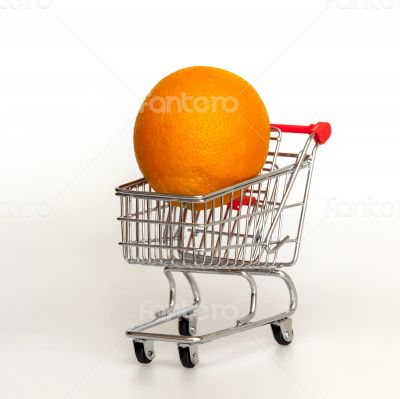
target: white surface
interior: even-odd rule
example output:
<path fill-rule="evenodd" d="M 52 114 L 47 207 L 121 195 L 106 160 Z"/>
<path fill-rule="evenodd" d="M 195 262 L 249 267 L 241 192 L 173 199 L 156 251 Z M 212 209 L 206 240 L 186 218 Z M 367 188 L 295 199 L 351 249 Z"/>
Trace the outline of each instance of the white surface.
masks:
<path fill-rule="evenodd" d="M 400 213 L 398 151 L 400 140 L 398 119 L 400 16 L 398 1 L 304 1 L 268 2 L 204 1 L 200 2 L 20 1 L 0 1 L 0 112 L 1 256 L 0 309 L 0 397 L 5 398 L 116 398 L 203 397 L 338 398 L 373 398 L 398 395 L 399 268 L 398 239 Z M 200 347 L 200 363 L 193 371 L 181 368 L 175 345 L 156 344 L 156 358 L 149 367 L 136 364 L 131 343 L 123 335 L 124 329 L 138 322 L 144 303 L 163 304 L 167 299 L 166 282 L 160 270 L 125 265 L 119 246 L 118 201 L 113 195 L 114 187 L 139 175 L 133 156 L 131 131 L 138 107 L 147 91 L 164 75 L 181 67 L 198 64 L 227 68 L 251 81 L 264 99 L 273 122 L 308 123 L 327 119 L 335 127 L 331 141 L 319 151 L 300 260 L 291 273 L 299 290 L 300 306 L 294 317 L 295 340 L 290 347 L 279 347 L 266 327 Z M 199 281 L 206 304 L 233 303 L 239 312 L 247 311 L 247 283 L 202 276 Z M 260 312 L 268 313 L 284 306 L 284 297 L 276 283 L 261 283 Z M 204 331 L 230 323 L 209 318 L 202 321 Z M 166 331 L 176 331 L 173 324 Z"/>

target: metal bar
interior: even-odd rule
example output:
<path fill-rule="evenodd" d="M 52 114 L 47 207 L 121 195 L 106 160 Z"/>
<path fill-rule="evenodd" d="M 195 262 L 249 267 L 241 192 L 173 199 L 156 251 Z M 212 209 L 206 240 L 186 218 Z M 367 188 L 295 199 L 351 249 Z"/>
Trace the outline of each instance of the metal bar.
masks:
<path fill-rule="evenodd" d="M 286 311 L 288 312 L 281 313 L 274 316 L 237 326 L 202 335 L 189 336 L 185 336 L 169 334 L 140 332 L 136 329 L 127 331 L 126 336 L 133 339 L 138 339 L 179 343 L 186 344 L 203 344 L 211 341 L 258 327 L 284 319 L 291 316 L 294 312 L 292 311 Z"/>
<path fill-rule="evenodd" d="M 256 311 L 257 287 L 254 278 L 249 274 L 243 271 L 239 274 L 247 280 L 250 286 L 251 293 L 250 300 L 250 309 L 248 314 L 244 316 L 237 320 L 236 325 L 239 326 L 245 324 L 251 320 L 254 316 Z"/>
<path fill-rule="evenodd" d="M 189 306 L 179 309 L 172 311 L 165 315 L 156 318 L 150 321 L 145 322 L 137 325 L 131 329 L 127 330 L 126 334 L 128 335 L 129 332 L 137 332 L 145 330 L 164 323 L 177 318 L 191 313 L 199 307 L 196 305 L 189 305 Z"/>
<path fill-rule="evenodd" d="M 171 222 L 160 220 L 144 219 L 140 219 L 140 222 L 147 223 L 159 224 L 179 226 L 193 227 L 204 229 L 204 227 L 210 227 L 214 225 L 219 225 L 225 223 L 228 219 L 221 220 L 212 222 L 208 222 L 205 224 L 198 223 L 180 222 Z M 264 210 L 251 213 L 251 217 L 268 213 L 273 212 L 278 210 L 281 204 L 280 202 L 276 202 L 275 206 Z M 138 220 L 136 214 L 126 217 L 118 217 L 117 220 L 120 221 L 126 221 L 135 222 Z M 283 206 L 283 209 L 289 209 L 298 206 L 302 206 L 304 202 L 295 202 L 297 203 L 290 204 Z M 231 221 L 237 220 L 244 219 L 248 218 L 248 214 L 231 217 Z M 267 206 L 271 204 L 266 203 Z"/>
<path fill-rule="evenodd" d="M 200 292 L 197 284 L 194 278 L 191 274 L 187 272 L 183 272 L 184 275 L 188 281 L 190 285 L 193 295 L 194 299 L 193 306 L 197 306 L 199 305 L 201 301 Z"/>
<path fill-rule="evenodd" d="M 116 195 L 130 196 L 134 197 L 154 199 L 160 200 L 177 201 L 188 203 L 205 203 L 210 201 L 215 198 L 225 194 L 228 194 L 233 191 L 237 191 L 251 185 L 274 177 L 278 175 L 282 175 L 291 172 L 299 164 L 295 163 L 255 177 L 242 182 L 211 193 L 203 196 L 188 196 L 168 194 L 164 194 L 148 191 L 135 191 L 118 188 L 116 188 Z M 302 167 L 307 167 L 308 158 L 307 160 L 306 156 L 303 160 L 304 164 Z M 142 183 L 147 181 L 141 178 L 138 182 Z M 131 185 L 135 185 L 133 181 Z"/>
<path fill-rule="evenodd" d="M 287 185 L 286 191 L 281 202 L 281 206 L 279 208 L 272 224 L 270 227 L 264 242 L 265 242 L 267 248 L 273 232 L 279 220 L 279 217 L 282 211 L 282 206 L 284 206 L 290 193 L 301 166 L 303 163 L 308 149 L 310 145 L 314 138 L 312 133 L 308 138 L 304 147 L 302 151 L 299 159 Z"/>
<path fill-rule="evenodd" d="M 195 250 L 199 253 L 209 252 L 221 250 L 227 251 L 228 250 L 243 248 L 258 246 L 262 246 L 266 244 L 255 242 L 249 242 L 242 244 L 231 244 L 223 246 L 215 247 L 200 248 L 190 247 L 185 247 L 185 248 L 177 246 L 172 245 L 168 245 L 168 250 L 184 251 L 188 251 L 187 252 Z M 124 246 L 139 247 L 146 248 L 150 247 L 151 248 L 164 248 L 164 245 L 138 243 L 134 242 L 120 242 L 119 245 Z M 147 258 L 142 260 L 147 261 Z M 272 249 L 270 252 L 272 253 Z"/>
<path fill-rule="evenodd" d="M 316 144 L 312 152 L 311 158 L 311 162 L 309 171 L 307 177 L 306 185 L 303 200 L 303 204 L 302 211 L 300 217 L 299 225 L 297 235 L 297 245 L 296 245 L 293 257 L 292 264 L 296 262 L 298 257 L 300 244 L 303 228 L 306 209 L 308 202 L 309 193 L 310 189 L 312 175 L 314 167 L 315 160 L 316 154 L 320 145 Z"/>
<path fill-rule="evenodd" d="M 174 278 L 169 268 L 164 268 L 164 274 L 168 280 L 169 284 L 170 291 L 169 294 L 169 304 L 167 308 L 154 313 L 156 318 L 157 318 L 165 316 L 172 312 L 175 306 L 176 292 L 176 286 Z"/>
<path fill-rule="evenodd" d="M 289 239 L 291 238 L 289 236 L 285 236 L 283 239 L 275 243 L 277 244 L 273 247 L 274 248 L 269 249 L 269 253 L 274 253 L 278 251 L 283 245 L 290 241 L 294 241 Z M 270 243 L 271 245 L 271 242 Z"/>

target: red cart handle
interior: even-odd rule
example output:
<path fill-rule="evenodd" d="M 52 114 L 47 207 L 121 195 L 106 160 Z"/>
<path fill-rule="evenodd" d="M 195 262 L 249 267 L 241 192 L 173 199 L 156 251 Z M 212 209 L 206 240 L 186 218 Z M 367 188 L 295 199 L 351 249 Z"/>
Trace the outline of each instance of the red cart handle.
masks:
<path fill-rule="evenodd" d="M 314 138 L 316 142 L 320 144 L 324 144 L 329 138 L 331 134 L 331 125 L 327 122 L 317 122 L 319 123 L 308 125 L 309 126 L 292 125 L 276 124 L 270 125 L 279 129 L 283 132 L 295 133 L 310 134 L 314 134 Z"/>

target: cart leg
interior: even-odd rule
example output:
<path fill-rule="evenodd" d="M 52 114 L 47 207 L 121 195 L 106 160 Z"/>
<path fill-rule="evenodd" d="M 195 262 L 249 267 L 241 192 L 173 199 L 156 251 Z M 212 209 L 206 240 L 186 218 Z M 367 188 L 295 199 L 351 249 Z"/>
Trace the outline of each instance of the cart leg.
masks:
<path fill-rule="evenodd" d="M 257 289 L 256 283 L 254 279 L 251 275 L 247 273 L 242 271 L 240 274 L 242 276 L 247 280 L 250 286 L 251 293 L 250 300 L 250 309 L 248 314 L 244 316 L 237 320 L 236 325 L 238 326 L 243 325 L 250 321 L 254 316 L 256 311 Z"/>
<path fill-rule="evenodd" d="M 269 273 L 268 275 L 277 277 L 283 280 L 288 288 L 290 300 L 289 307 L 287 314 L 288 316 L 294 313 L 297 308 L 297 304 L 298 302 L 297 298 L 297 294 L 295 286 L 292 280 L 289 275 L 284 272 L 280 269 L 272 269 Z"/>
<path fill-rule="evenodd" d="M 292 319 L 288 317 L 284 318 L 271 323 L 272 332 L 276 341 L 281 345 L 288 345 L 292 342 L 294 334 L 292 327 Z M 271 274 L 272 275 L 282 279 L 285 283 L 288 289 L 290 298 L 289 309 L 287 312 L 288 316 L 292 314 L 296 310 L 297 306 L 297 293 L 293 282 L 289 275 L 281 270 L 273 270 Z"/>
<path fill-rule="evenodd" d="M 187 272 L 183 272 L 190 285 L 193 294 L 194 300 L 194 305 L 199 305 L 201 300 L 199 289 L 197 284 L 194 278 L 191 274 Z"/>
<path fill-rule="evenodd" d="M 164 268 L 164 273 L 169 283 L 170 292 L 169 299 L 169 304 L 167 308 L 159 311 L 155 313 L 155 317 L 158 318 L 163 317 L 168 315 L 175 309 L 176 291 L 176 285 L 175 280 L 171 271 L 169 268 Z M 193 276 L 189 273 L 183 272 L 190 285 L 193 295 L 194 300 L 193 301 L 193 306 L 198 306 L 201 300 L 200 295 L 199 289 L 195 280 Z"/>
<path fill-rule="evenodd" d="M 197 315 L 196 311 L 193 311 L 181 316 L 179 319 L 179 323 L 178 327 L 180 335 L 190 336 L 195 335 L 197 331 Z M 200 297 L 200 293 L 196 282 L 193 276 L 187 272 L 183 272 L 190 285 L 193 295 L 193 305 L 197 307 L 200 303 L 201 298 Z"/>
<path fill-rule="evenodd" d="M 140 324 L 126 331 L 128 333 L 135 331 L 142 331 L 177 318 L 186 317 L 191 319 L 188 328 L 188 333 L 184 335 L 192 335 L 196 333 L 196 323 L 197 317 L 195 313 L 200 303 L 200 293 L 196 282 L 192 275 L 187 272 L 183 272 L 190 285 L 193 295 L 193 304 L 180 309 L 175 309 L 175 303 L 176 287 L 172 272 L 169 268 L 165 268 L 164 273 L 169 282 L 170 290 L 170 298 L 168 307 L 156 313 L 154 319 Z"/>
<path fill-rule="evenodd" d="M 168 280 L 169 284 L 170 291 L 169 300 L 169 304 L 167 308 L 154 313 L 156 318 L 166 316 L 171 313 L 174 309 L 175 305 L 176 291 L 176 287 L 175 280 L 173 276 L 171 271 L 167 268 L 164 268 L 164 274 Z"/>

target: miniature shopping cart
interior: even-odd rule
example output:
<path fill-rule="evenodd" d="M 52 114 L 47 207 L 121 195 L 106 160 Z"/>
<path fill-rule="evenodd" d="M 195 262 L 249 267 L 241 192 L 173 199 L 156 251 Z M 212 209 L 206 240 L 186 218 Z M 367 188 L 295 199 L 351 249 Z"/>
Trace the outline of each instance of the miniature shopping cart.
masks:
<path fill-rule="evenodd" d="M 292 322 L 290 318 L 297 306 L 297 295 L 292 279 L 282 270 L 297 261 L 315 156 L 319 146 L 328 140 L 331 130 L 329 123 L 322 122 L 308 126 L 272 125 L 268 157 L 262 171 L 257 177 L 203 196 L 166 195 L 155 192 L 144 178 L 120 186 L 115 190 L 121 201 L 121 215 L 118 219 L 121 223 L 123 256 L 128 263 L 163 267 L 170 286 L 169 304 L 165 309 L 156 313 L 153 319 L 138 325 L 126 331 L 126 335 L 132 339 L 137 360 L 141 363 L 150 363 L 155 356 L 154 341 L 173 342 L 177 344 L 182 365 L 188 368 L 194 367 L 198 362 L 198 345 L 233 334 L 270 323 L 275 340 L 282 345 L 289 345 L 293 338 Z M 197 312 L 200 302 L 200 293 L 192 273 L 208 273 L 243 276 L 250 285 L 250 310 L 231 327 L 197 336 Z M 252 322 L 256 312 L 257 287 L 253 276 L 259 274 L 275 277 L 283 280 L 288 289 L 290 301 L 288 311 Z M 179 309 L 175 308 L 176 286 L 172 272 L 182 272 L 190 285 L 194 298 L 192 304 Z M 168 334 L 144 331 L 177 318 L 179 334 Z"/>

